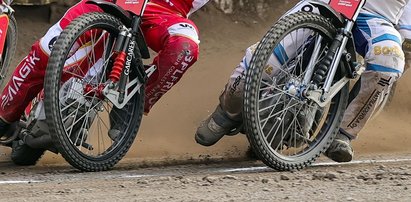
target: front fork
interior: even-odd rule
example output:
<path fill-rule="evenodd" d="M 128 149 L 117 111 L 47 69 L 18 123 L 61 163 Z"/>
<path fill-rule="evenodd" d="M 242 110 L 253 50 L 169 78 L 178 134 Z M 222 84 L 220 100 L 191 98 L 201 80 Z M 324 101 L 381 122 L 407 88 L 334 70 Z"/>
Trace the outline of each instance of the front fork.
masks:
<path fill-rule="evenodd" d="M 340 30 L 335 38 L 328 51 L 324 58 L 314 67 L 313 63 L 314 59 L 318 58 L 319 51 L 314 50 L 313 56 L 309 64 L 310 64 L 308 70 L 313 70 L 314 74 L 308 74 L 313 76 L 312 80 L 313 80 L 315 86 L 319 86 L 321 82 L 325 79 L 324 86 L 321 90 L 313 89 L 307 93 L 307 97 L 315 102 L 322 107 L 326 106 L 332 99 L 351 79 L 355 78 L 365 70 L 360 65 L 352 61 L 350 54 L 346 52 L 346 46 L 349 40 L 352 36 L 351 30 L 353 29 L 354 25 L 353 21 L 348 20 L 344 28 Z M 343 59 L 344 67 L 346 67 L 346 76 L 345 76 L 337 82 L 333 83 L 335 76 L 337 71 L 340 66 L 341 59 Z M 310 79 L 309 77 L 304 79 Z M 321 40 L 322 38 L 316 39 Z"/>
<path fill-rule="evenodd" d="M 116 41 L 114 48 L 115 57 L 112 69 L 109 76 L 108 84 L 103 91 L 103 94 L 118 108 L 123 108 L 127 103 L 140 89 L 146 82 L 149 76 L 155 71 L 156 67 L 152 66 L 146 70 L 141 60 L 142 59 L 138 44 L 136 39 L 138 34 L 142 34 L 139 29 L 141 22 L 141 17 L 135 16 L 132 21 L 132 25 L 131 29 L 123 27 Z M 132 77 L 134 79 L 129 81 L 131 69 L 135 65 Z"/>

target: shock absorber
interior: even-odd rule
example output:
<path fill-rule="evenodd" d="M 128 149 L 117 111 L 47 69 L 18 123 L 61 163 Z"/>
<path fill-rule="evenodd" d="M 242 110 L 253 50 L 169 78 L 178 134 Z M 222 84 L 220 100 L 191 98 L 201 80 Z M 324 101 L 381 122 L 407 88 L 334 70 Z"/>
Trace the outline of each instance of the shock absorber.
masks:
<path fill-rule="evenodd" d="M 126 57 L 126 53 L 122 51 L 118 53 L 115 59 L 112 70 L 109 76 L 109 79 L 114 82 L 118 82 L 120 79 L 121 73 L 122 73 L 125 62 Z"/>
<path fill-rule="evenodd" d="M 110 73 L 109 78 L 112 82 L 118 82 L 120 79 L 125 63 L 127 54 L 126 55 L 127 46 L 130 41 L 131 37 L 131 35 L 127 29 L 123 28 L 118 37 L 114 50 L 114 55 L 115 57 L 112 69 Z"/>
<path fill-rule="evenodd" d="M 328 71 L 332 64 L 336 55 L 336 54 L 342 43 L 344 36 L 343 34 L 339 33 L 335 38 L 324 58 L 317 64 L 315 68 L 316 70 L 313 76 L 313 82 L 318 86 L 326 77 L 328 73 Z"/>

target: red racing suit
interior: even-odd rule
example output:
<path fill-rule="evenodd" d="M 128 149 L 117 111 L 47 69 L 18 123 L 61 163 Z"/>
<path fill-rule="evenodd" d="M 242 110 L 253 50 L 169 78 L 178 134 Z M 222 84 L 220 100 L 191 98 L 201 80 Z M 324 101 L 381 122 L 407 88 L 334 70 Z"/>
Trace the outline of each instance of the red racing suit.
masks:
<path fill-rule="evenodd" d="M 150 78 L 146 86 L 145 109 L 146 114 L 156 102 L 169 90 L 178 82 L 187 69 L 195 63 L 198 57 L 199 51 L 199 41 L 198 30 L 194 23 L 188 19 L 189 15 L 197 10 L 209 1 L 207 0 L 151 0 L 146 8 L 141 26 L 146 40 L 149 47 L 158 53 L 152 62 L 159 68 Z M 34 43 L 28 56 L 22 60 L 15 70 L 12 77 L 4 89 L 0 99 L 0 118 L 9 123 L 19 120 L 29 102 L 43 89 L 43 84 L 46 68 L 51 50 L 57 38 L 66 26 L 68 26 L 72 20 L 85 13 L 92 12 L 103 12 L 100 8 L 94 5 L 86 4 L 86 0 L 82 1 L 70 8 L 59 22 L 50 28 L 46 34 L 41 39 Z"/>

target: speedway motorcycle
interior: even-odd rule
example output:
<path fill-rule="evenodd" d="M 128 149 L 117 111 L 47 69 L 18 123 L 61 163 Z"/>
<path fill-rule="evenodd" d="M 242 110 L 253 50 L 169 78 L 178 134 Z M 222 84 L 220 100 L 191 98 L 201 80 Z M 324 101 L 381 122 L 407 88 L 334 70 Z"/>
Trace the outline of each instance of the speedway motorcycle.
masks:
<path fill-rule="evenodd" d="M 34 164 L 46 150 L 61 154 L 68 163 L 82 171 L 101 171 L 110 169 L 122 159 L 133 143 L 138 131 L 144 110 L 144 86 L 149 76 L 156 70 L 156 66 L 144 66 L 142 60 L 150 57 L 140 26 L 142 17 L 148 0 L 119 0 L 111 2 L 105 1 L 91 0 L 87 2 L 98 6 L 105 12 L 84 14 L 71 22 L 65 29 L 55 43 L 51 53 L 46 71 L 44 89 L 28 107 L 12 138 L 2 141 L 13 145 L 12 158 L 15 163 L 26 165 Z"/>
<path fill-rule="evenodd" d="M 278 170 L 290 170 L 301 169 L 313 163 L 330 145 L 338 131 L 349 97 L 349 82 L 359 76 L 364 70 L 363 66 L 357 62 L 356 54 L 352 32 L 361 9 L 365 3 L 365 0 L 332 0 L 327 4 L 315 1 L 310 1 L 311 5 L 319 9 L 319 14 L 311 12 L 298 12 L 284 17 L 274 24 L 261 41 L 256 49 L 246 76 L 244 107 L 244 117 L 247 136 L 255 153 L 267 165 Z M 277 62 L 273 62 L 272 57 L 273 54 Z"/>

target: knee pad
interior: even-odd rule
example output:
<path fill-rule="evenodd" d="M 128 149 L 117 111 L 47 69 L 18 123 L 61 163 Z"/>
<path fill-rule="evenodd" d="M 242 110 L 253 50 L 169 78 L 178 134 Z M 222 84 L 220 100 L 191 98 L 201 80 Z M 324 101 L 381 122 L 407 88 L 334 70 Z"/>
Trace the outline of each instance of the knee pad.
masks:
<path fill-rule="evenodd" d="M 199 54 L 199 45 L 194 41 L 188 38 L 180 36 L 173 36 L 169 38 L 163 50 L 160 51 L 158 55 L 154 60 L 154 64 L 157 64 L 158 69 L 155 73 L 149 80 L 146 87 L 146 92 L 145 111 L 147 114 L 154 104 L 179 81 L 185 72 L 197 61 Z"/>
<path fill-rule="evenodd" d="M 177 54 L 179 58 L 178 57 L 176 61 L 183 61 L 190 64 L 189 65 L 188 67 L 195 63 L 197 61 L 199 54 L 199 44 L 193 40 L 189 38 L 181 36 L 173 36 L 169 38 L 168 43 L 166 47 L 167 50 L 163 50 L 163 52 L 166 52 L 172 55 L 173 55 Z"/>
<path fill-rule="evenodd" d="M 367 65 L 367 70 L 374 71 L 393 76 L 398 78 L 402 73 L 404 69 L 405 61 L 405 57 L 402 48 L 398 43 L 394 41 L 387 40 L 385 41 L 377 42 L 371 46 L 365 58 L 365 61 Z"/>

